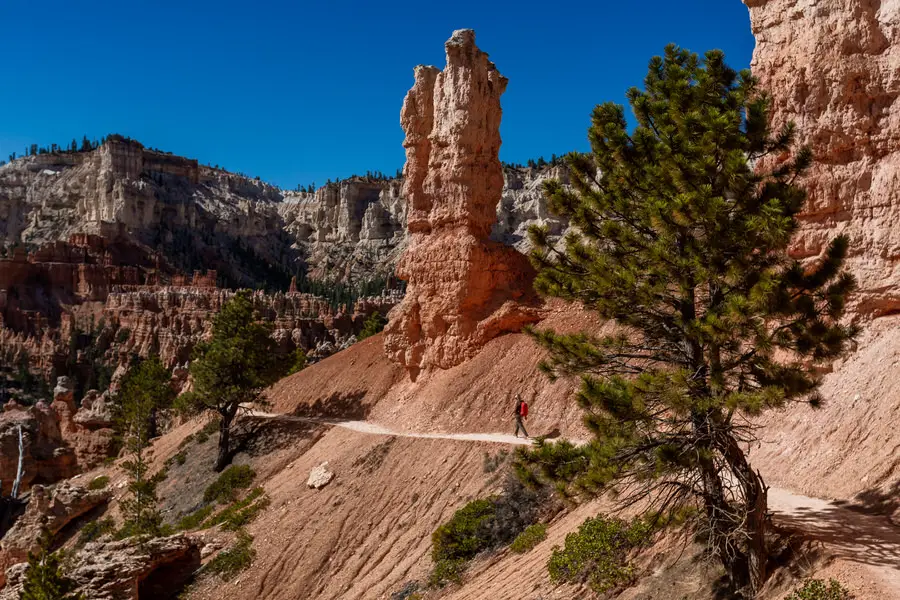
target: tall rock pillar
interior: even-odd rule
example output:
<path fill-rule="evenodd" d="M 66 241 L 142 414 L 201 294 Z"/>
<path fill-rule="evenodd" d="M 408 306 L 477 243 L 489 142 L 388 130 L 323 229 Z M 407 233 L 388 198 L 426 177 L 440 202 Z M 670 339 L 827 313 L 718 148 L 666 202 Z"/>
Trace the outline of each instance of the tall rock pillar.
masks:
<path fill-rule="evenodd" d="M 520 330 L 525 325 L 538 320 L 531 284 L 534 274 L 525 256 L 513 249 L 489 240 L 503 186 L 502 166 L 499 160 L 501 107 L 499 102 L 508 82 L 475 43 L 475 33 L 470 30 L 457 30 L 445 44 L 447 65 L 443 71 L 431 66 L 416 66 L 415 82 L 405 98 L 400 120 L 406 135 L 405 195 L 408 202 L 408 246 L 398 265 L 397 275 L 409 283 L 405 300 L 391 312 L 384 345 L 389 357 L 406 367 L 413 379 L 423 369 L 452 367 L 475 355 L 486 342 L 501 334 Z"/>

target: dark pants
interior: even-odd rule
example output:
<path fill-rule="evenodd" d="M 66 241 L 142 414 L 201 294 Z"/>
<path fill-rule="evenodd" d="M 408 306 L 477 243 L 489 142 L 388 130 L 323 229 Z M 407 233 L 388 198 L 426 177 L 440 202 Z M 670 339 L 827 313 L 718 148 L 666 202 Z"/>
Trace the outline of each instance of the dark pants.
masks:
<path fill-rule="evenodd" d="M 525 437 L 529 437 L 526 429 L 524 425 L 522 416 L 518 414 L 515 415 L 516 423 L 516 427 L 515 434 L 517 438 L 518 436 L 520 428 Z"/>

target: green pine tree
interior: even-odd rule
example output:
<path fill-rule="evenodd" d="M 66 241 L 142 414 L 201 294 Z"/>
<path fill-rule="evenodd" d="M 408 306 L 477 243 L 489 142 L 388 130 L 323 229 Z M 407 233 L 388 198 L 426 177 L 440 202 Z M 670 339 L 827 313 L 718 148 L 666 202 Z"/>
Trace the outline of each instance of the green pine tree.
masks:
<path fill-rule="evenodd" d="M 28 565 L 22 592 L 20 596 L 21 600 L 85 600 L 84 595 L 76 591 L 76 584 L 65 575 L 63 567 L 63 556 L 58 552 L 49 552 L 52 537 L 46 529 L 42 533 L 40 541 L 40 550 L 36 553 L 28 553 Z"/>
<path fill-rule="evenodd" d="M 754 596 L 766 578 L 767 486 L 748 462 L 745 449 L 758 440 L 749 417 L 799 401 L 819 402 L 816 365 L 841 355 L 855 330 L 839 323 L 854 279 L 841 269 L 849 240 L 836 237 L 817 265 L 802 265 L 788 257 L 787 250 L 806 196 L 796 182 L 812 161 L 809 149 L 792 150 L 793 126 L 772 134 L 768 122 L 769 102 L 747 70 L 737 73 L 725 65 L 721 51 L 709 51 L 704 58 L 670 45 L 663 56 L 651 60 L 644 90 L 633 88 L 627 94 L 638 124 L 629 134 L 623 107 L 608 102 L 594 108 L 589 135 L 592 153 L 567 157 L 573 190 L 551 181 L 544 188 L 552 209 L 576 226 L 557 252 L 543 228 L 531 230 L 539 293 L 578 302 L 619 326 L 616 334 L 563 334 L 548 330 L 530 332 L 550 353 L 542 368 L 552 376 L 575 374 L 583 381 L 577 397 L 594 438 L 586 448 L 564 443 L 543 445 L 521 457 L 525 472 L 554 480 L 573 494 L 617 490 L 626 501 L 650 499 L 653 508 L 667 510 L 688 504 L 701 506 L 700 523 L 712 553 L 723 563 L 735 595 Z"/>
<path fill-rule="evenodd" d="M 228 301 L 214 320 L 212 340 L 197 347 L 195 359 L 190 368 L 195 390 L 178 398 L 181 408 L 190 411 L 215 411 L 220 417 L 218 452 L 214 470 L 222 471 L 232 459 L 230 440 L 231 427 L 241 406 L 250 403 L 265 404 L 264 390 L 278 379 L 283 366 L 276 356 L 276 345 L 268 325 L 258 321 L 249 293 L 241 291 Z"/>
<path fill-rule="evenodd" d="M 156 420 L 158 411 L 171 405 L 175 394 L 170 386 L 170 375 L 156 355 L 137 364 L 124 376 L 118 396 L 119 402 L 117 419 L 129 457 L 123 464 L 123 469 L 129 474 L 128 494 L 120 504 L 124 520 L 121 536 L 158 536 L 163 534 L 162 518 L 158 508 L 157 487 L 163 476 L 160 472 L 151 476 L 149 458 L 147 450 L 156 431 Z"/>
<path fill-rule="evenodd" d="M 383 330 L 388 321 L 386 317 L 379 312 L 376 311 L 365 320 L 363 327 L 363 329 L 357 337 L 358 340 L 362 340 L 377 334 Z"/>

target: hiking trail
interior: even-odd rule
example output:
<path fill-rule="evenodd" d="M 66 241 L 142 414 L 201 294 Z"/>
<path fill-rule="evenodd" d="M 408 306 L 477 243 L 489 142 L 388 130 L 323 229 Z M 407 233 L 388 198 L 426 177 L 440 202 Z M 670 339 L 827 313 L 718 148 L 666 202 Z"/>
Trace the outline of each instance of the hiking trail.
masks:
<path fill-rule="evenodd" d="M 798 494 L 786 489 L 770 487 L 768 491 L 769 509 L 777 516 L 780 523 L 801 530 L 830 548 L 838 558 L 862 564 L 886 589 L 895 592 L 891 597 L 900 599 L 900 527 L 894 525 L 884 516 L 865 513 L 842 506 L 837 502 Z M 368 421 L 331 419 L 280 414 L 251 410 L 244 414 L 252 417 L 320 424 L 347 429 L 364 434 L 411 438 L 452 440 L 466 442 L 482 442 L 524 446 L 531 445 L 534 440 L 501 433 L 430 433 L 392 430 L 382 425 Z M 577 444 L 584 444 L 584 440 L 568 440 Z"/>

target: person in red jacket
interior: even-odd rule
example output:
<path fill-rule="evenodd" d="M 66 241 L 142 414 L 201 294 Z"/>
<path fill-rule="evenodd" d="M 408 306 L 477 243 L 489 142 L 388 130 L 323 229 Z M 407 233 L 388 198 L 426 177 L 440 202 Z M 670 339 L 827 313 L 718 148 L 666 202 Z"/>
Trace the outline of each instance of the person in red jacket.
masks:
<path fill-rule="evenodd" d="M 520 428 L 523 433 L 527 439 L 529 436 L 523 422 L 523 419 L 527 418 L 528 412 L 528 404 L 522 400 L 518 393 L 516 395 L 516 402 L 514 412 L 516 423 L 515 436 L 518 437 Z"/>

